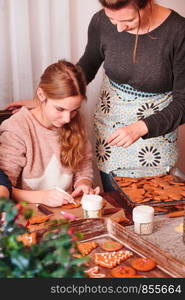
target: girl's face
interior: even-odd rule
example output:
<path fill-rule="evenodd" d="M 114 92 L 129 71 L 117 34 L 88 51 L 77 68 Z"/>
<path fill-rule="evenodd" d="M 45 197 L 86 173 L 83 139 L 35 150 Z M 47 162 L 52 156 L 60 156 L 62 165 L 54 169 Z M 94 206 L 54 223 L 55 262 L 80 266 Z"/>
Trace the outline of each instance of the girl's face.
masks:
<path fill-rule="evenodd" d="M 41 113 L 43 120 L 45 128 L 46 127 L 50 129 L 55 128 L 59 128 L 66 124 L 70 122 L 72 118 L 74 118 L 81 106 L 83 99 L 81 95 L 77 95 L 79 96 L 66 97 L 68 98 L 55 100 L 53 99 L 47 99 L 42 102 Z"/>
<path fill-rule="evenodd" d="M 131 32 L 135 32 L 137 29 L 139 25 L 139 17 L 138 10 L 131 4 L 118 10 L 114 10 L 106 8 L 104 8 L 105 13 L 108 18 L 113 25 L 117 26 L 117 31 L 120 32 L 127 31 Z M 141 8 L 140 12 L 140 16 L 142 21 L 143 14 L 143 11 Z"/>

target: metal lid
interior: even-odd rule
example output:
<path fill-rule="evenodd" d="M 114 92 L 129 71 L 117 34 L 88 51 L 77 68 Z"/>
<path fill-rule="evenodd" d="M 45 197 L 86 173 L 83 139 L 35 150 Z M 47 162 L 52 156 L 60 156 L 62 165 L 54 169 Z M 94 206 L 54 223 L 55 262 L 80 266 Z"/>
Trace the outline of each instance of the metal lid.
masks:
<path fill-rule="evenodd" d="M 133 209 L 133 220 L 134 222 L 145 223 L 152 222 L 154 217 L 154 208 L 150 206 L 144 205 L 140 205 L 142 206 L 138 206 Z"/>

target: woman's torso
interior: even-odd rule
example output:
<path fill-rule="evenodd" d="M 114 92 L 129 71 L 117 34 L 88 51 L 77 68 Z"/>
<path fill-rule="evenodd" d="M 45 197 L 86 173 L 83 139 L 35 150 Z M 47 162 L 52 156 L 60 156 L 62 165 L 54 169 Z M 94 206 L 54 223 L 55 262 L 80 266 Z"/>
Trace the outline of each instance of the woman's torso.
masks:
<path fill-rule="evenodd" d="M 181 32 L 184 33 L 185 19 L 173 11 L 171 13 L 162 24 L 148 34 L 139 35 L 136 56 L 137 63 L 133 63 L 133 53 L 136 35 L 125 32 L 118 32 L 116 28 L 109 20 L 106 16 L 103 9 L 94 16 L 94 21 L 98 30 L 97 35 L 99 35 L 99 47 L 104 63 L 105 74 L 112 80 L 118 83 L 128 84 L 141 91 L 157 93 L 169 91 L 173 89 L 173 76 L 174 58 L 178 49 L 174 49 L 178 47 L 177 42 Z"/>

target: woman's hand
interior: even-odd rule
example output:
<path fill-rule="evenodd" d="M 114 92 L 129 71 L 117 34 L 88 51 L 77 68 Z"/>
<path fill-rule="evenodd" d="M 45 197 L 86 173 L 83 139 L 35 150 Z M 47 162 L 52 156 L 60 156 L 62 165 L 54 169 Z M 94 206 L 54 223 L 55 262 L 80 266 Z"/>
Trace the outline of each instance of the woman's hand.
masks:
<path fill-rule="evenodd" d="M 74 198 L 82 195 L 83 194 L 99 194 L 100 192 L 100 188 L 99 186 L 94 189 L 92 187 L 92 182 L 91 182 L 88 180 L 81 180 L 76 186 L 74 191 L 72 192 L 71 196 Z"/>
<path fill-rule="evenodd" d="M 7 110 L 11 110 L 13 114 L 14 113 L 18 111 L 24 106 L 28 107 L 29 108 L 34 108 L 35 106 L 35 104 L 33 100 L 19 100 L 14 102 L 13 102 L 8 105 L 3 109 Z"/>
<path fill-rule="evenodd" d="M 119 128 L 115 131 L 113 133 L 108 139 L 107 142 L 110 146 L 116 146 L 126 148 L 133 144 L 135 142 L 141 137 L 148 133 L 148 129 L 144 121 L 140 120 L 127 126 Z"/>

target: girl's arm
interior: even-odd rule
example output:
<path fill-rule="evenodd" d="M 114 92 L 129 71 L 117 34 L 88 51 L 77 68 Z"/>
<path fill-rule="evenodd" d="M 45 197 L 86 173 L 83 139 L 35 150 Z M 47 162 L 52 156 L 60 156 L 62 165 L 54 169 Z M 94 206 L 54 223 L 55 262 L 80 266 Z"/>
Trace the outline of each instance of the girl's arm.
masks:
<path fill-rule="evenodd" d="M 62 206 L 64 204 L 71 203 L 73 200 L 73 198 L 65 193 L 59 191 L 55 189 L 51 190 L 44 190 L 36 191 L 22 190 L 17 188 L 13 188 L 12 195 L 13 195 L 13 199 L 19 202 L 21 201 L 25 201 L 32 204 L 43 204 L 47 206 L 54 207 Z"/>

